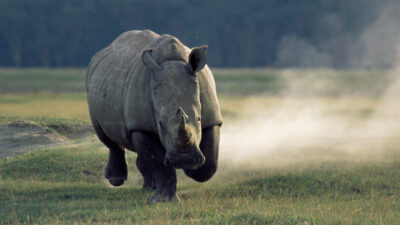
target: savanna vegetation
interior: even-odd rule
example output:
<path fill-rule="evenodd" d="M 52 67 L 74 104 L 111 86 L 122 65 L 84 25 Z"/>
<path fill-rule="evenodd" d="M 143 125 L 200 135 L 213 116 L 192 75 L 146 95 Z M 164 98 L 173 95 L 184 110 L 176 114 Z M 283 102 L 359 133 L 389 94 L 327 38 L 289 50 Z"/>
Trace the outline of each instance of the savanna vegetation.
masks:
<path fill-rule="evenodd" d="M 315 144 L 296 146 L 282 145 L 276 150 L 248 160 L 238 160 L 232 154 L 226 144 L 234 140 L 222 140 L 220 168 L 215 177 L 205 184 L 196 183 L 178 172 L 178 191 L 181 201 L 146 205 L 146 199 L 152 193 L 141 189 L 142 179 L 135 165 L 136 154 L 128 152 L 129 176 L 127 183 L 121 187 L 111 187 L 103 176 L 108 151 L 92 134 L 73 137 L 68 134 L 79 131 L 79 126 L 89 123 L 84 88 L 84 69 L 0 69 L 0 127 L 19 119 L 30 120 L 68 141 L 60 145 L 36 150 L 14 157 L 0 159 L 0 224 L 7 224 L 224 224 L 398 224 L 400 216 L 400 166 L 399 135 L 392 133 L 385 136 L 382 143 L 362 146 L 362 151 L 355 150 L 358 146 L 342 149 L 339 141 L 327 145 Z M 395 82 L 388 71 L 320 70 L 215 70 L 215 76 L 225 122 L 221 133 L 227 133 L 237 121 L 244 125 L 261 112 L 267 118 L 275 107 L 283 104 L 289 107 L 299 105 L 324 105 L 322 112 L 324 116 L 344 117 L 354 119 L 356 124 L 370 119 L 381 106 L 389 85 Z M 393 107 L 390 113 L 384 113 L 386 117 L 394 118 L 399 107 Z M 290 115 L 296 115 L 299 111 L 294 110 Z M 252 151 L 245 148 L 238 151 Z M 270 146 L 257 146 L 262 149 Z M 370 141 L 362 139 L 362 143 Z"/>

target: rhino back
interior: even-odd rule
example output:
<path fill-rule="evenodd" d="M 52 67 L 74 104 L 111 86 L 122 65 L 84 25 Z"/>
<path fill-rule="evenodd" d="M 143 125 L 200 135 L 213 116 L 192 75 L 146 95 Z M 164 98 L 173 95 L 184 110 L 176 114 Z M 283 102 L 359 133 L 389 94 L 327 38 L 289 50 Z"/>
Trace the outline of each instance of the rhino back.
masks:
<path fill-rule="evenodd" d="M 134 126 L 138 123 L 145 127 L 149 127 L 152 118 L 148 118 L 149 112 L 148 101 L 146 92 L 147 78 L 147 71 L 141 61 L 141 53 L 158 35 L 151 31 L 138 31 L 134 30 L 123 33 L 118 37 L 108 46 L 99 52 L 92 58 L 87 71 L 86 84 L 88 101 L 90 114 L 94 125 L 100 127 L 106 136 L 112 140 L 126 147 L 130 146 L 129 133 L 129 126 Z M 132 112 L 128 113 L 130 117 L 126 118 L 127 108 Z"/>

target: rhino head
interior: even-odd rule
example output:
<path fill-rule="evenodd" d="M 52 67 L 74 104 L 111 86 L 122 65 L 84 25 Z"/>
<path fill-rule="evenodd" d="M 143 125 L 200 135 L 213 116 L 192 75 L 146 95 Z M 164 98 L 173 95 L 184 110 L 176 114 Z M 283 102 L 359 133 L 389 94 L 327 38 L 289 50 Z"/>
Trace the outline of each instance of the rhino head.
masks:
<path fill-rule="evenodd" d="M 196 73 L 206 66 L 206 56 L 207 46 L 194 47 L 189 54 L 188 61 L 184 60 L 167 60 L 161 63 L 157 62 L 157 54 L 151 49 L 145 50 L 142 55 L 143 64 L 150 70 L 149 85 L 151 89 L 151 96 L 156 124 L 161 143 L 166 150 L 164 161 L 165 166 L 176 168 L 189 169 L 196 169 L 203 165 L 205 161 L 205 157 L 201 152 L 199 147 L 202 133 L 201 120 L 201 108 L 199 82 Z"/>

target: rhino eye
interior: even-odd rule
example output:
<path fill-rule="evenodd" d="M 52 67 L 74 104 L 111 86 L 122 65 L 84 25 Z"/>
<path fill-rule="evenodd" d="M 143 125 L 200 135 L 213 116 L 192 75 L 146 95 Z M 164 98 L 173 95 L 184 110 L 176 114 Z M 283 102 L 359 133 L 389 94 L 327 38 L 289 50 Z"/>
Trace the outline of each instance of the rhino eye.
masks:
<path fill-rule="evenodd" d="M 163 125 L 161 121 L 159 121 L 159 125 L 162 129 L 163 127 Z"/>
<path fill-rule="evenodd" d="M 200 116 L 199 118 L 198 116 L 198 122 L 202 121 L 201 120 Z"/>

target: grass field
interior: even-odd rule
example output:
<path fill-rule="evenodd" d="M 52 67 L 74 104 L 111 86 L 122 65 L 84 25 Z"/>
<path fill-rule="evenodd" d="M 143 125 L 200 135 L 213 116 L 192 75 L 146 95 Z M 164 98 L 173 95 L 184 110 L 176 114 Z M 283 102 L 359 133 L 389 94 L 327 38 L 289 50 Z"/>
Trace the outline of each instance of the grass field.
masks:
<path fill-rule="evenodd" d="M 135 165 L 136 153 L 128 153 L 129 175 L 127 183 L 117 188 L 110 186 L 103 175 L 108 153 L 107 149 L 92 135 L 79 139 L 72 139 L 65 145 L 32 151 L 16 157 L 0 159 L 0 224 L 192 224 L 400 224 L 400 132 L 398 115 L 400 110 L 392 85 L 396 83 L 392 71 L 273 70 L 214 70 L 224 121 L 222 132 L 220 164 L 217 174 L 207 183 L 196 183 L 178 172 L 178 192 L 182 201 L 147 205 L 145 200 L 153 193 L 141 190 L 142 179 Z M 0 126 L 19 119 L 31 120 L 50 128 L 61 136 L 65 135 L 59 128 L 89 122 L 84 88 L 84 69 L 0 69 Z"/>

